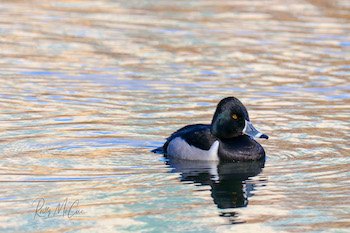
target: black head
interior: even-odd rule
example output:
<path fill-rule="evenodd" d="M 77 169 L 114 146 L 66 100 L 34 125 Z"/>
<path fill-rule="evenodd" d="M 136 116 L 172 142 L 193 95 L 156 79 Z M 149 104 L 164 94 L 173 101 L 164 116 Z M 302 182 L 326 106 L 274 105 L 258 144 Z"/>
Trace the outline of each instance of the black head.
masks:
<path fill-rule="evenodd" d="M 222 139 L 236 137 L 242 135 L 242 132 L 245 126 L 245 120 L 249 121 L 249 116 L 247 111 L 243 104 L 235 97 L 228 97 L 221 100 L 217 106 L 215 113 L 212 120 L 211 129 L 211 133 L 217 137 Z"/>

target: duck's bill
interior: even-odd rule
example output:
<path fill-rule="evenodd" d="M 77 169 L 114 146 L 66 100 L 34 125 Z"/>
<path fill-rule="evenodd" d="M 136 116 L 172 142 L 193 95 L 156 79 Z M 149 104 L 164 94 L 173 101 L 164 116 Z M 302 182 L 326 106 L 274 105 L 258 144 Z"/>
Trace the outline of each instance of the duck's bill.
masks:
<path fill-rule="evenodd" d="M 243 130 L 243 133 L 254 138 L 263 138 L 268 139 L 268 136 L 267 135 L 260 132 L 254 127 L 250 121 L 245 120 L 245 126 Z"/>

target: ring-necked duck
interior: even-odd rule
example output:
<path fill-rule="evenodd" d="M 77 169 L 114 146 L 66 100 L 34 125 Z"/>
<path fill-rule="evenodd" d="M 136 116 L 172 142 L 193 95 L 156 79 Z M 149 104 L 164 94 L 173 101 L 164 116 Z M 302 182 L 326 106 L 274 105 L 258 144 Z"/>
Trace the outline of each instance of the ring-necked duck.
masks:
<path fill-rule="evenodd" d="M 211 124 L 200 124 L 188 125 L 174 132 L 167 140 L 163 146 L 163 150 L 166 156 L 182 159 L 193 160 L 210 160 L 233 161 L 244 161 L 265 159 L 265 152 L 262 146 L 252 138 L 263 138 L 268 139 L 267 135 L 261 133 L 255 129 L 249 119 L 248 112 L 242 103 L 235 97 L 228 97 L 221 100 L 217 106 L 215 113 L 212 120 Z"/>

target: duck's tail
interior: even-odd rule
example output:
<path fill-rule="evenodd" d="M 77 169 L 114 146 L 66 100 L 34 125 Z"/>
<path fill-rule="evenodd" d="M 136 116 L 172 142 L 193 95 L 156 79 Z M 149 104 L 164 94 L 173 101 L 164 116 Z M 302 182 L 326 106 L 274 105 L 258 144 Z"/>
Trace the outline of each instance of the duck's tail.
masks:
<path fill-rule="evenodd" d="M 151 152 L 158 154 L 164 154 L 164 148 L 163 147 L 159 147 L 157 148 L 152 150 Z"/>

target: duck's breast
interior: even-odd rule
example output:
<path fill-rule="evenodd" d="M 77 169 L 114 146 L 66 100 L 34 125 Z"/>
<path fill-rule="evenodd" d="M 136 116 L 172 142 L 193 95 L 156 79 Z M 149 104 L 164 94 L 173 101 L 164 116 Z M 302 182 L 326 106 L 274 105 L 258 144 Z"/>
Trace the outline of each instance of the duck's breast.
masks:
<path fill-rule="evenodd" d="M 265 156 L 265 152 L 262 146 L 257 142 L 253 139 L 248 136 L 244 135 L 231 139 L 221 140 L 218 153 L 220 160 L 231 161 L 250 161 L 263 159 Z"/>

